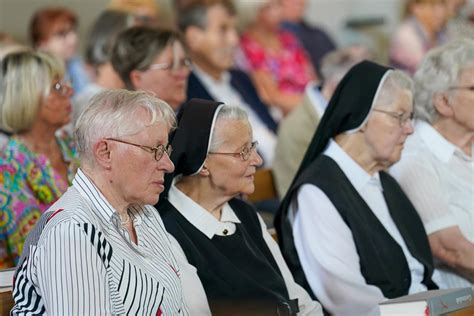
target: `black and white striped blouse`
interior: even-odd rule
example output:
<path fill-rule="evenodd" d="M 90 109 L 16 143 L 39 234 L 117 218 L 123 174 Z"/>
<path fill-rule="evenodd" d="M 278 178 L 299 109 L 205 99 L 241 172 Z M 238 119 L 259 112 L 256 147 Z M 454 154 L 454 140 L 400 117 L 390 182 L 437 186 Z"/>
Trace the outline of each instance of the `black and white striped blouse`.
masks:
<path fill-rule="evenodd" d="M 157 211 L 151 206 L 128 208 L 136 230 L 138 245 L 133 243 L 126 229 L 122 228 L 118 215 L 96 187 L 79 168 L 71 187 L 44 215 L 27 240 L 15 275 L 13 294 L 15 305 L 11 314 L 92 315 L 128 314 L 133 315 L 187 315 L 188 311 L 185 305 L 182 293 L 179 268 L 172 253 L 167 233 Z"/>

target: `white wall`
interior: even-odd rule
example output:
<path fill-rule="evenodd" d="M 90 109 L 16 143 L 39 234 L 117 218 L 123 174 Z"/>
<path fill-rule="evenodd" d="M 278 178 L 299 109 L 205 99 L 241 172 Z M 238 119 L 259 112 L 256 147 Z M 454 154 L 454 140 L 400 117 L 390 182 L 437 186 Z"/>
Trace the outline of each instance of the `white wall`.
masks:
<path fill-rule="evenodd" d="M 307 0 L 308 4 L 307 19 L 312 22 L 324 26 L 333 36 L 338 42 L 342 41 L 341 36 L 341 30 L 347 18 L 379 16 L 387 19 L 387 25 L 390 29 L 397 22 L 400 4 L 405 0 Z M 22 42 L 27 40 L 27 34 L 28 22 L 34 11 L 43 6 L 55 4 L 63 5 L 72 9 L 80 15 L 80 25 L 79 32 L 81 36 L 85 36 L 92 22 L 101 10 L 105 8 L 109 0 L 0 0 L 0 31 L 9 33 Z M 168 9 L 173 0 L 156 0 Z"/>
<path fill-rule="evenodd" d="M 308 22 L 324 26 L 329 33 L 333 35 L 334 39 L 340 43 L 344 41 L 343 29 L 346 21 L 353 18 L 364 18 L 379 17 L 385 19 L 385 26 L 379 30 L 387 34 L 399 23 L 401 8 L 405 0 L 308 0 L 308 10 L 306 16 Z"/>

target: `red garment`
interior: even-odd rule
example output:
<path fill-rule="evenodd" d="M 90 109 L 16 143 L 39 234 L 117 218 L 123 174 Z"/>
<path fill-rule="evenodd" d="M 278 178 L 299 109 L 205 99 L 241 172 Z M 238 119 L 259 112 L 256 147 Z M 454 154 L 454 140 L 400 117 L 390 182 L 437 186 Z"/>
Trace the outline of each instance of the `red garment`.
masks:
<path fill-rule="evenodd" d="M 272 74 L 279 88 L 282 92 L 299 93 L 303 93 L 305 89 L 306 84 L 314 78 L 312 67 L 305 51 L 294 35 L 289 32 L 281 30 L 278 35 L 281 44 L 282 50 L 278 52 L 269 51 L 247 33 L 244 33 L 241 39 L 241 48 L 244 53 L 251 71 L 267 71 Z"/>

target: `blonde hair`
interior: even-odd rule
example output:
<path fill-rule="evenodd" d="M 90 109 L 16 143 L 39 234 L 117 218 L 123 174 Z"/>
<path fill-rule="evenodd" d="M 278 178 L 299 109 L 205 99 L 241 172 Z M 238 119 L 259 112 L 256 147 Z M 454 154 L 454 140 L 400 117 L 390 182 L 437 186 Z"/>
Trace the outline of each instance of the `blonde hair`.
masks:
<path fill-rule="evenodd" d="M 40 103 L 50 92 L 51 86 L 54 79 L 61 79 L 64 75 L 64 66 L 60 61 L 51 55 L 44 53 L 29 51 L 22 51 L 8 54 L 1 60 L 0 77 L 0 127 L 9 132 L 16 133 L 28 130 L 32 125 L 36 119 Z"/>

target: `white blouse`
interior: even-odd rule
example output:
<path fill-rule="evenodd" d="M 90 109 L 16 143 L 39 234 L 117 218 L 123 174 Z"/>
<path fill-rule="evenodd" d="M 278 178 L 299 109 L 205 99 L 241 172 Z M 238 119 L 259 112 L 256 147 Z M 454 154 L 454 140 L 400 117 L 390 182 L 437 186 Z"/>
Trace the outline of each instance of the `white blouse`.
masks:
<path fill-rule="evenodd" d="M 322 304 L 334 316 L 357 316 L 380 315 L 378 304 L 386 299 L 380 289 L 376 286 L 367 284 L 360 270 L 359 258 L 351 231 L 325 193 L 315 186 L 310 184 L 305 184 L 299 190 L 290 208 L 290 216 L 294 213 L 293 234 L 298 255 L 307 279 L 313 291 Z M 406 258 L 411 274 L 411 284 L 408 293 L 414 293 L 426 290 L 426 286 L 422 283 L 424 272 L 424 266 L 412 256 L 390 214 L 384 198 L 378 173 L 372 177 L 356 163 L 335 141 L 331 140 L 324 154 L 332 158 L 339 166 L 363 199 L 394 240 L 400 245 Z"/>
<path fill-rule="evenodd" d="M 415 132 L 406 141 L 401 160 L 390 169 L 390 173 L 395 177 L 414 205 L 422 220 L 428 235 L 437 231 L 457 225 L 467 240 L 474 243 L 474 158 L 468 156 L 458 148 L 443 137 L 439 132 L 426 122 L 418 121 L 415 126 Z M 462 287 L 474 285 L 466 279 L 456 274 L 450 268 L 440 265 L 439 270 L 445 284 L 449 287 Z"/>

